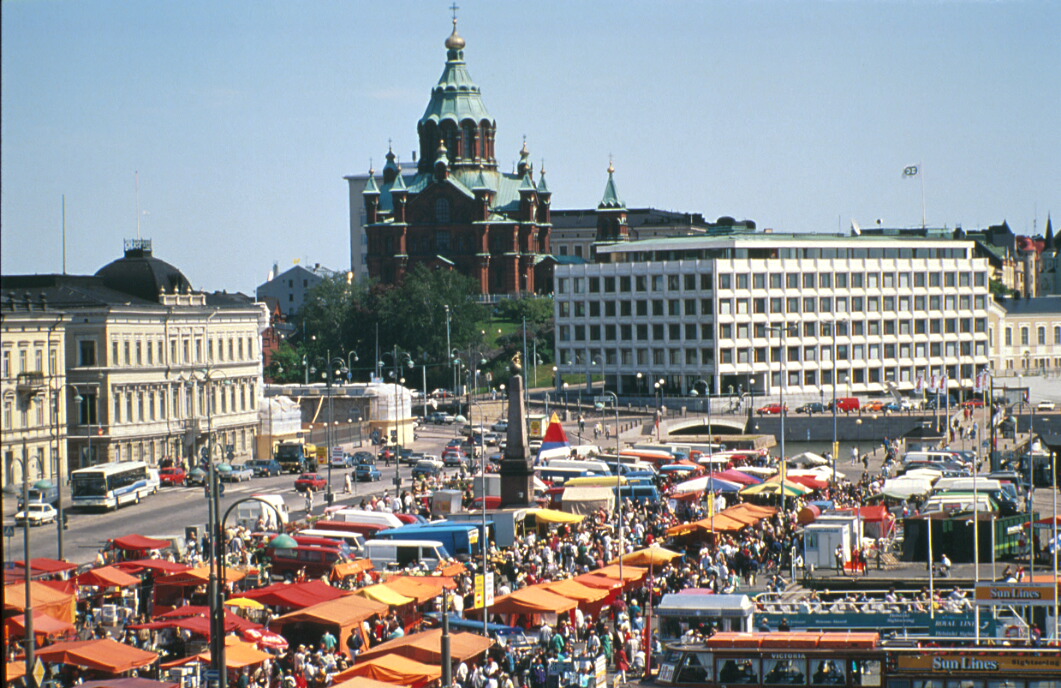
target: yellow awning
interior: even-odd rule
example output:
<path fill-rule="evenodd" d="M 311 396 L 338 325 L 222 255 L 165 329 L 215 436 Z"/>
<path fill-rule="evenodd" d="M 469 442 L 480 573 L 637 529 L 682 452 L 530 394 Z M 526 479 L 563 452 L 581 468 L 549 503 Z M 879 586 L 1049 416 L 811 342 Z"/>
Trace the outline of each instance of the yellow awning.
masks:
<path fill-rule="evenodd" d="M 549 509 L 539 508 L 541 509 L 528 509 L 527 512 L 534 515 L 538 522 L 551 523 L 578 523 L 584 520 L 585 516 Z"/>
<path fill-rule="evenodd" d="M 622 476 L 588 476 L 572 478 L 563 483 L 563 487 L 614 487 L 628 484 L 628 480 Z"/>
<path fill-rule="evenodd" d="M 359 589 L 358 593 L 368 598 L 392 607 L 400 606 L 415 602 L 415 598 L 408 597 L 387 586 L 386 584 L 377 584 Z"/>

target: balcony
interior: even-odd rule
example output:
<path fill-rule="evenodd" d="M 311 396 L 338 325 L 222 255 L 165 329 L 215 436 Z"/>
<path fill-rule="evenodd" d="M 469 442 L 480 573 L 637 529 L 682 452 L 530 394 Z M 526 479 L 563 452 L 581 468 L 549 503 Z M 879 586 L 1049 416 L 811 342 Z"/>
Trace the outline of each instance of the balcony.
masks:
<path fill-rule="evenodd" d="M 16 390 L 18 395 L 23 398 L 31 398 L 44 391 L 46 386 L 44 376 L 41 371 L 33 371 L 18 373 L 16 380 Z"/>

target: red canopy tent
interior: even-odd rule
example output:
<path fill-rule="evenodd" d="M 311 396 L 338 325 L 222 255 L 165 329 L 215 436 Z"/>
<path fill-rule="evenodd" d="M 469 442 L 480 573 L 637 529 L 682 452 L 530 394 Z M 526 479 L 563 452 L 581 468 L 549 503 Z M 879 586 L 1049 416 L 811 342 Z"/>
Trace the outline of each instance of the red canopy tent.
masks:
<path fill-rule="evenodd" d="M 245 592 L 240 596 L 271 606 L 301 609 L 352 594 L 351 592 L 335 588 L 317 580 L 300 583 L 278 583 L 262 588 Z"/>
<path fill-rule="evenodd" d="M 136 534 L 133 534 L 109 540 L 115 547 L 122 550 L 137 551 L 164 549 L 171 546 L 171 541 L 152 538 Z"/>
<path fill-rule="evenodd" d="M 85 586 L 93 586 L 106 588 L 113 587 L 128 587 L 141 584 L 140 579 L 125 572 L 113 566 L 106 566 L 82 573 L 76 578 L 79 584 Z"/>
<path fill-rule="evenodd" d="M 172 562 L 162 559 L 140 559 L 119 562 L 115 563 L 114 566 L 130 574 L 138 574 L 144 570 L 152 570 L 158 573 L 167 574 L 177 573 L 191 569 L 193 567 L 177 562 Z"/>

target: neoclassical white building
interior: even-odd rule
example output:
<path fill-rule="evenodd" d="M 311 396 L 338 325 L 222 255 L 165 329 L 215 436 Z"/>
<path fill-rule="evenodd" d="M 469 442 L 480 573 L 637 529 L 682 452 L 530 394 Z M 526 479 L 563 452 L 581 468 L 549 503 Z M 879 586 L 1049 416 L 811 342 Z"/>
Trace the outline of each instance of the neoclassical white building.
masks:
<path fill-rule="evenodd" d="M 947 377 L 949 388 L 971 388 L 975 374 L 989 365 L 989 268 L 985 259 L 975 257 L 973 242 L 924 238 L 773 234 L 768 232 L 720 237 L 684 237 L 596 245 L 597 264 L 557 266 L 555 277 L 556 347 L 559 375 L 578 384 L 588 376 L 604 377 L 606 387 L 621 394 L 653 395 L 660 380 L 663 395 L 681 395 L 708 390 L 715 395 L 750 389 L 757 396 L 778 394 L 784 378 L 785 394 L 820 397 L 883 391 L 890 382 L 902 391 L 912 391 L 920 378 Z"/>
<path fill-rule="evenodd" d="M 46 425 L 53 452 L 65 457 L 66 470 L 107 461 L 143 460 L 156 465 L 164 458 L 190 461 L 212 445 L 216 461 L 231 452 L 237 460 L 253 457 L 258 426 L 258 409 L 262 391 L 261 331 L 269 323 L 265 306 L 242 294 L 196 292 L 176 267 L 152 256 L 150 240 L 127 241 L 124 256 L 91 275 L 17 275 L 4 277 L 0 310 L 5 323 L 2 349 L 14 358 L 4 370 L 4 404 L 14 403 L 18 377 L 39 379 L 57 398 L 58 411 Z M 29 319 L 43 323 L 61 320 L 62 337 L 47 350 L 45 337 L 25 347 L 13 326 Z M 5 481 L 15 476 L 18 435 L 4 431 Z M 58 364 L 48 365 L 34 351 L 60 351 Z M 36 357 L 23 370 L 20 357 L 23 350 Z"/>

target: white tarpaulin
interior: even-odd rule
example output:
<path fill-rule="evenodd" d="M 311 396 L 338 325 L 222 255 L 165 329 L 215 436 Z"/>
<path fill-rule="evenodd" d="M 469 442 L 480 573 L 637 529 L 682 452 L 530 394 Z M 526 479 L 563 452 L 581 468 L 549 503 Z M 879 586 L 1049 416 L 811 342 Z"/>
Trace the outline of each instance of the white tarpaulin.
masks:
<path fill-rule="evenodd" d="M 562 496 L 562 510 L 569 513 L 587 515 L 603 509 L 609 513 L 614 509 L 615 501 L 615 494 L 611 488 L 597 487 L 571 487 L 565 489 Z"/>
<path fill-rule="evenodd" d="M 932 481 L 925 478 L 916 477 L 912 478 L 903 476 L 898 478 L 886 480 L 881 491 L 887 497 L 898 499 L 907 499 L 912 496 L 922 496 L 928 494 L 932 489 Z"/>

